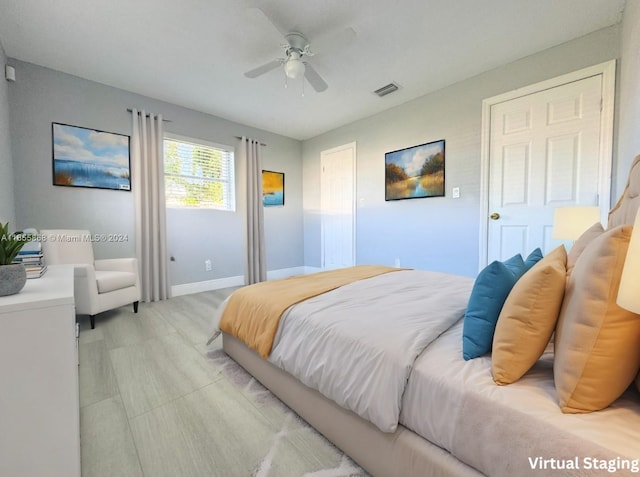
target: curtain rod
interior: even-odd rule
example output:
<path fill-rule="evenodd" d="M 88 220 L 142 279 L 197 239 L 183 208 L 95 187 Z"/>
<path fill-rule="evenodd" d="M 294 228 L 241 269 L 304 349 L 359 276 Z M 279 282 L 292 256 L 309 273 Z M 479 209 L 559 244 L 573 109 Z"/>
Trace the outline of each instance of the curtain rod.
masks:
<path fill-rule="evenodd" d="M 266 147 L 268 146 L 264 143 L 260 142 L 259 144 L 264 147 Z M 243 137 L 237 136 L 235 136 L 235 138 L 241 140 L 242 138 Z"/>
<path fill-rule="evenodd" d="M 172 122 L 171 120 L 163 118 L 163 122 Z M 134 111 L 130 108 L 127 108 L 127 110 L 130 114 L 131 113 Z M 150 113 L 147 113 L 146 116 L 149 117 L 150 115 Z"/>

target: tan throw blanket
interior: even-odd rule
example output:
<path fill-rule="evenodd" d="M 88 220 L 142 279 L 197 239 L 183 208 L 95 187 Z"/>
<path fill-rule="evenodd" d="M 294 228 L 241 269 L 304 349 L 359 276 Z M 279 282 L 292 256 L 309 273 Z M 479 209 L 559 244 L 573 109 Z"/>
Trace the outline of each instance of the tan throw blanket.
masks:
<path fill-rule="evenodd" d="M 259 353 L 263 358 L 267 358 L 271 351 L 281 316 L 287 308 L 297 303 L 356 281 L 399 270 L 391 267 L 365 265 L 322 272 L 263 282 L 241 288 L 232 294 L 221 317 L 219 326 L 220 330 L 234 336 Z"/>

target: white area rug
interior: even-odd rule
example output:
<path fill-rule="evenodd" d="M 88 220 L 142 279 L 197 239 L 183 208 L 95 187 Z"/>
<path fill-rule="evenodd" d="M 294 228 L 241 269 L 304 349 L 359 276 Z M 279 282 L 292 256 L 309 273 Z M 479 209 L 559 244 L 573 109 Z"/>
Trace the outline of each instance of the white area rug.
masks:
<path fill-rule="evenodd" d="M 220 349 L 216 349 L 208 352 L 207 356 L 221 371 L 225 378 L 267 418 L 278 430 L 273 433 L 269 450 L 256 464 L 252 477 L 294 476 L 315 477 L 365 477 L 369 475 L 349 458 L 316 431 Z M 310 458 L 300 461 L 300 449 Z"/>

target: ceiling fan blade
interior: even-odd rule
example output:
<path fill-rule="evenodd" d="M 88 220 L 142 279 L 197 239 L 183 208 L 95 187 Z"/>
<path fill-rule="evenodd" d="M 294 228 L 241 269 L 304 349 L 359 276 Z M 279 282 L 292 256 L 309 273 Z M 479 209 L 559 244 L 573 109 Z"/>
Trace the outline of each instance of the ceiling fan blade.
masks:
<path fill-rule="evenodd" d="M 313 39 L 311 42 L 311 49 L 314 54 L 324 54 L 333 52 L 346 47 L 354 41 L 357 35 L 354 29 L 350 27 L 336 32 L 332 32 Z"/>
<path fill-rule="evenodd" d="M 305 62 L 305 77 L 309 83 L 313 88 L 317 92 L 321 92 L 325 91 L 328 87 L 327 83 L 323 79 L 309 63 Z"/>
<path fill-rule="evenodd" d="M 257 7 L 252 7 L 247 9 L 247 14 L 251 17 L 252 21 L 260 31 L 270 32 L 278 36 L 282 39 L 289 33 L 282 25 L 263 10 Z"/>
<path fill-rule="evenodd" d="M 268 72 L 278 67 L 282 64 L 282 60 L 276 59 L 258 67 L 244 73 L 245 76 L 249 78 L 255 78 Z"/>

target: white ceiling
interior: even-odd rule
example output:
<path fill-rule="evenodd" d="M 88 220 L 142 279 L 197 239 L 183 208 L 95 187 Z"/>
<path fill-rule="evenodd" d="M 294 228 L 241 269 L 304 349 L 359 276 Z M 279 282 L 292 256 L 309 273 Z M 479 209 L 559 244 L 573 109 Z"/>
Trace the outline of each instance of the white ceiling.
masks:
<path fill-rule="evenodd" d="M 493 68 L 619 22 L 626 0 L 211 0 L 58 0 L 0 0 L 0 40 L 8 56 L 301 140 L 379 112 Z M 280 67 L 256 79 L 245 78 L 244 72 L 281 56 L 282 36 L 251 7 L 259 7 L 284 30 L 302 32 L 313 45 L 350 26 L 357 33 L 356 39 L 342 50 L 316 55 L 309 60 L 330 86 L 324 93 L 317 93 L 307 84 L 302 98 L 302 82 L 289 80 L 289 88 L 284 88 L 284 75 Z M 400 85 L 400 91 L 380 99 L 371 92 L 392 81 Z"/>

